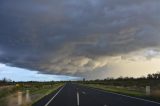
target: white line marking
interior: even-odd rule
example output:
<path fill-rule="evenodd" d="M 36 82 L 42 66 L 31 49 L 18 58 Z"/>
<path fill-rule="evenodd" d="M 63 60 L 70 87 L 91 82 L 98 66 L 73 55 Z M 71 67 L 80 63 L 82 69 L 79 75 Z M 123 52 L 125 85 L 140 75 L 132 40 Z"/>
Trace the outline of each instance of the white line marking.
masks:
<path fill-rule="evenodd" d="M 46 106 L 48 106 L 51 102 L 59 93 L 64 87 L 65 85 L 52 97 L 45 105 Z"/>
<path fill-rule="evenodd" d="M 82 94 L 86 94 L 83 90 L 82 93 Z"/>
<path fill-rule="evenodd" d="M 126 97 L 139 100 L 148 102 L 158 104 L 160 104 L 160 103 L 149 100 L 144 99 L 135 97 L 125 95 L 116 93 L 112 93 L 112 92 L 110 93 L 114 94 Z"/>
<path fill-rule="evenodd" d="M 107 91 L 109 92 L 106 91 L 106 92 L 102 90 L 97 88 L 93 88 L 89 87 L 89 88 L 99 91 L 106 93 L 115 94 L 117 95 L 126 97 L 139 100 L 148 102 L 158 104 L 160 104 L 160 103 L 153 101 L 140 98 L 129 96 L 117 93 L 111 92 Z"/>
<path fill-rule="evenodd" d="M 77 92 L 77 106 L 79 106 L 79 92 Z"/>

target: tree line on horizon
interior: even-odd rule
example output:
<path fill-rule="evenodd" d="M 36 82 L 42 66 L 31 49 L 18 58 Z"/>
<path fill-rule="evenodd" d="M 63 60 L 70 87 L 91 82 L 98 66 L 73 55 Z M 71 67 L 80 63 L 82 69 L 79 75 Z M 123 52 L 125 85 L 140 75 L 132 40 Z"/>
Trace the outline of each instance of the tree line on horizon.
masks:
<path fill-rule="evenodd" d="M 145 87 L 146 85 L 153 86 L 159 86 L 160 88 L 160 72 L 156 72 L 158 73 L 148 74 L 147 76 L 137 77 L 139 78 L 129 77 L 125 77 L 113 78 L 99 79 L 93 80 L 79 81 L 80 83 L 89 84 L 101 84 L 105 85 L 118 86 L 141 86 Z"/>
<path fill-rule="evenodd" d="M 102 84 L 115 85 L 120 85 L 124 86 L 133 85 L 155 85 L 160 84 L 160 72 L 155 73 L 149 74 L 146 77 L 144 76 L 136 78 L 132 77 L 127 77 L 111 78 L 101 79 L 91 80 L 87 80 L 79 81 L 77 82 L 90 83 Z M 4 78 L 0 80 L 0 86 L 3 85 L 1 86 L 6 85 L 11 85 L 19 83 L 22 84 L 41 84 L 39 85 L 48 84 L 52 84 L 58 82 L 56 81 L 46 81 L 48 82 L 42 81 L 29 81 L 25 82 L 21 81 L 22 82 L 16 82 L 6 78 Z M 57 81 L 59 82 L 63 82 L 63 83 L 67 81 Z"/>
<path fill-rule="evenodd" d="M 104 80 L 102 81 L 109 80 L 136 80 L 149 79 L 156 80 L 160 79 L 160 72 L 156 72 L 158 73 L 147 74 L 147 76 L 143 76 L 135 78 L 133 77 L 125 77 L 121 76 L 117 78 L 110 77 L 103 79 L 87 80 L 90 81 L 100 81 Z"/>

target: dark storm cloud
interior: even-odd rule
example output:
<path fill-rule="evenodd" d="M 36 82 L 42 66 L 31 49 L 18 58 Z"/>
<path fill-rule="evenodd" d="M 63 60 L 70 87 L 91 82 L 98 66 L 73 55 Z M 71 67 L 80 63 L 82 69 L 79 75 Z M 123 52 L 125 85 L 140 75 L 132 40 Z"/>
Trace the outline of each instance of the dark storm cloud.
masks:
<path fill-rule="evenodd" d="M 160 36 L 160 1 L 158 0 L 13 0 L 2 0 L 0 4 L 0 62 L 15 66 L 34 70 L 38 70 L 43 73 L 63 74 L 72 75 L 83 75 L 86 73 L 91 73 L 90 70 L 96 70 L 100 68 L 106 67 L 107 62 L 101 60 L 102 57 L 109 56 L 107 57 L 114 56 L 124 54 L 135 51 L 147 48 L 159 48 L 160 44 L 159 42 Z"/>

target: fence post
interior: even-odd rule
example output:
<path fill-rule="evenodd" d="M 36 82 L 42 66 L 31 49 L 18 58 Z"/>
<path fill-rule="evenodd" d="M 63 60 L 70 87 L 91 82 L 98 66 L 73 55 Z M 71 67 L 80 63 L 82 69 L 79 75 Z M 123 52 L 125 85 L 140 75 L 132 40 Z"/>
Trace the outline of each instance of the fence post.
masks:
<path fill-rule="evenodd" d="M 146 86 L 146 95 L 149 96 L 150 96 L 150 86 Z"/>
<path fill-rule="evenodd" d="M 30 100 L 30 95 L 29 90 L 26 90 L 26 103 L 30 103 L 31 99 Z"/>
<path fill-rule="evenodd" d="M 19 91 L 18 94 L 18 106 L 21 106 L 22 104 L 22 92 Z"/>

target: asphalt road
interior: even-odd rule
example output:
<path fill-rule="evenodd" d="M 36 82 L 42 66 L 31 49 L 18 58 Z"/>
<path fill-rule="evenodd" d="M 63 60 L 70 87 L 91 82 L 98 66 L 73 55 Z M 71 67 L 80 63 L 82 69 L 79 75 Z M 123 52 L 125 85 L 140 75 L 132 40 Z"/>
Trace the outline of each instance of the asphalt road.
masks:
<path fill-rule="evenodd" d="M 160 106 L 160 103 L 158 103 L 150 101 L 127 96 L 111 93 L 107 93 L 100 90 L 90 88 L 81 86 L 75 84 L 69 83 L 67 83 L 62 87 L 59 89 L 58 89 L 56 93 L 52 93 L 49 95 L 43 98 L 32 106 Z"/>

